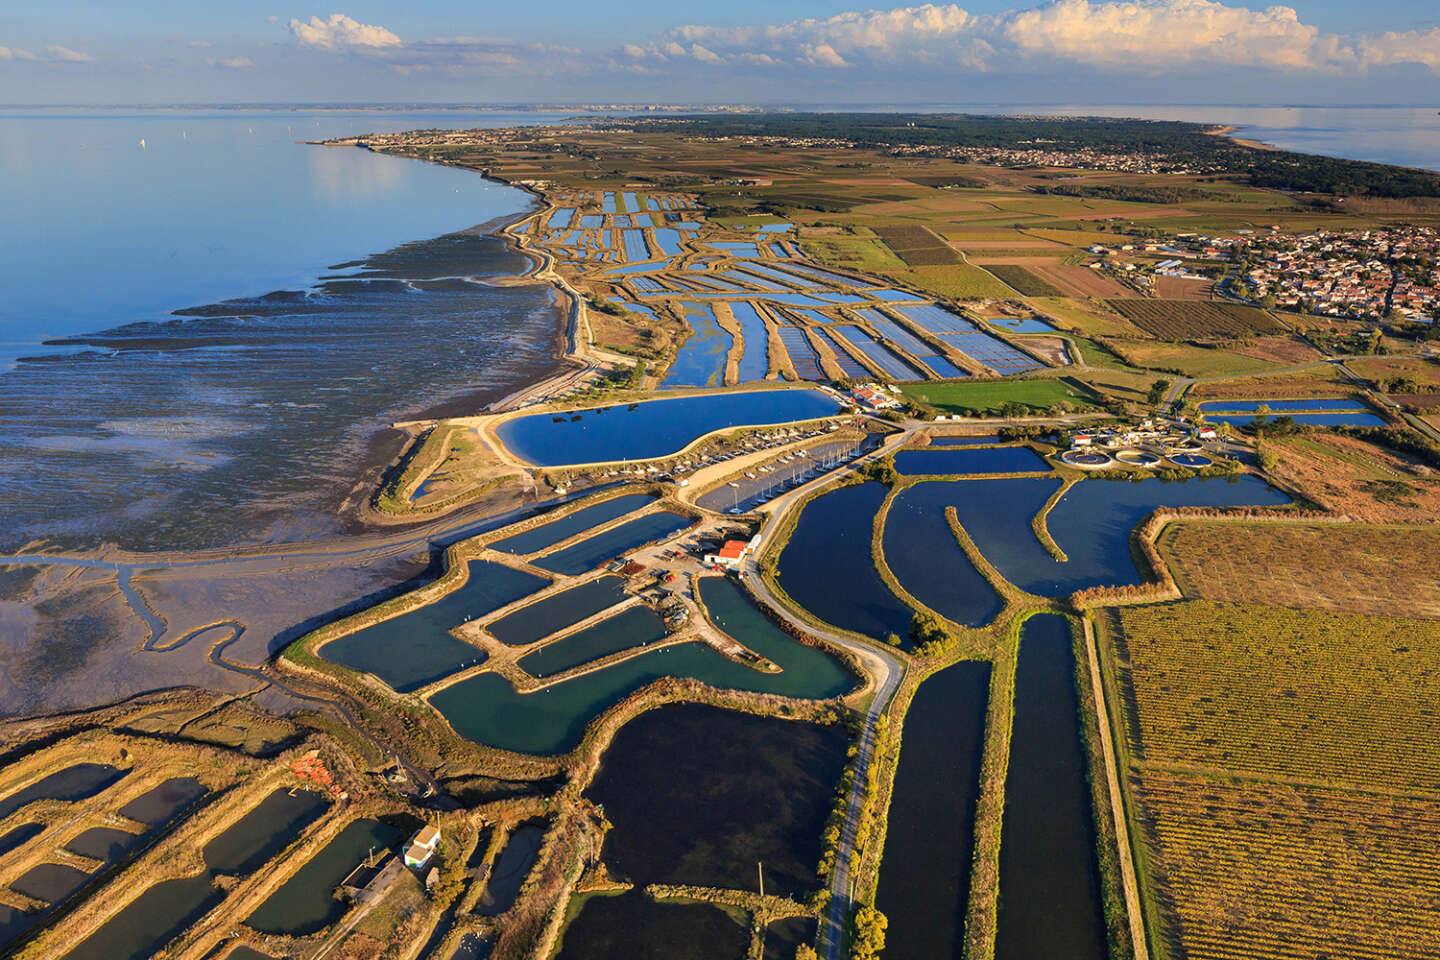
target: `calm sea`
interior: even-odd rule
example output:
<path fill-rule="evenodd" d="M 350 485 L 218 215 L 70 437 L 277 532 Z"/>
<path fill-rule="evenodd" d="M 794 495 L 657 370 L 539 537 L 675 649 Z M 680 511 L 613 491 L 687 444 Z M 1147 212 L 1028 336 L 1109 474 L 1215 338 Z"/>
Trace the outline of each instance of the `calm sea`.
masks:
<path fill-rule="evenodd" d="M 1340 107 L 1152 106 L 1070 107 L 1044 108 L 1054 112 L 1083 112 L 1091 115 L 1124 116 L 1232 125 L 1239 128 L 1234 135 L 1293 151 L 1436 170 L 1440 170 L 1440 115 L 1435 107 Z"/>
<path fill-rule="evenodd" d="M 529 209 L 530 196 L 462 171 L 345 148 L 309 147 L 298 140 L 431 126 L 500 126 L 557 118 L 523 114 L 141 110 L 132 112 L 16 111 L 0 116 L 0 170 L 6 200 L 0 238 L 0 548 L 42 538 L 73 548 L 113 542 L 135 549 L 182 548 L 292 538 L 334 528 L 333 508 L 361 473 L 379 428 L 455 397 L 503 393 L 552 365 L 559 321 L 548 287 L 490 287 L 469 279 L 513 275 L 526 261 L 470 228 Z"/>
<path fill-rule="evenodd" d="M 975 113 L 1129 117 L 1237 126 L 1236 136 L 1294 151 L 1428 169 L 1440 170 L 1440 107 L 1382 106 L 1354 107 L 1297 106 L 1277 107 L 1210 105 L 978 104 L 904 104 L 857 107 L 848 109 Z"/>

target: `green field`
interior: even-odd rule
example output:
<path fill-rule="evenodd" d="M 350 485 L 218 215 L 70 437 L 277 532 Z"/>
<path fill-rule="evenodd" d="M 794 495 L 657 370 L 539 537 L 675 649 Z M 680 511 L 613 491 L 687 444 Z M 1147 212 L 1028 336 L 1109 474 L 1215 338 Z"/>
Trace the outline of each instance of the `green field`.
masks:
<path fill-rule="evenodd" d="M 902 386 L 902 391 L 908 399 L 934 407 L 939 413 L 954 414 L 969 411 L 980 413 L 998 413 L 1007 402 L 1023 404 L 1033 411 L 1045 411 L 1063 402 L 1079 409 L 1092 409 L 1097 407 L 1096 397 L 1087 390 L 1073 383 L 1062 380 L 1028 380 L 1024 381 L 992 381 L 925 383 Z"/>

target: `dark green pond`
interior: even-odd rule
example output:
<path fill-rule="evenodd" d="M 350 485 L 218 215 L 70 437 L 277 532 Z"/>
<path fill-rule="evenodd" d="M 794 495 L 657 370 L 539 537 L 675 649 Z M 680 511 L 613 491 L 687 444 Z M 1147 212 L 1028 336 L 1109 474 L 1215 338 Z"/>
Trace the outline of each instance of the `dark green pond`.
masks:
<path fill-rule="evenodd" d="M 815 919 L 808 917 L 793 917 L 773 921 L 767 926 L 764 937 L 763 960 L 794 960 L 798 947 L 803 944 L 814 946 L 817 936 L 818 925 Z"/>
<path fill-rule="evenodd" d="M 168 822 L 192 804 L 207 792 L 203 785 L 194 777 L 170 778 L 119 808 L 120 815 L 140 823 L 157 826 Z"/>
<path fill-rule="evenodd" d="M 513 830 L 507 840 L 505 846 L 495 860 L 487 880 L 485 890 L 476 908 L 476 912 L 485 916 L 498 916 L 512 906 L 521 886 L 536 862 L 547 826 L 542 820 L 523 823 Z"/>
<path fill-rule="evenodd" d="M 772 693 L 800 698 L 825 698 L 834 695 L 836 674 L 828 670 L 808 668 L 811 650 L 791 639 L 773 639 L 774 649 L 767 649 L 762 640 L 754 648 L 780 665 L 799 664 L 801 668 L 772 675 L 735 662 L 701 642 L 689 642 L 648 652 L 607 668 L 553 685 L 533 694 L 519 694 L 504 676 L 485 672 L 439 691 L 429 700 L 461 735 L 477 742 L 520 752 L 545 755 L 561 754 L 577 745 L 589 721 L 624 697 L 654 681 L 667 677 L 691 677 L 719 688 Z M 804 652 L 791 658 L 782 643 Z"/>
<path fill-rule="evenodd" d="M 278 789 L 203 848 L 202 854 L 206 863 L 214 872 L 240 874 L 251 872 L 272 858 L 286 846 L 307 826 L 321 815 L 330 804 L 322 794 L 313 791 Z"/>
<path fill-rule="evenodd" d="M 1108 952 L 1085 753 L 1081 732 L 1071 628 L 1066 618 L 1051 613 L 1032 617 L 1025 622 L 1020 644 L 1000 859 L 996 960 L 1022 960 L 1063 955 L 1071 960 L 1105 960 Z"/>
<path fill-rule="evenodd" d="M 667 537 L 688 527 L 692 521 L 686 516 L 661 510 L 623 523 L 619 526 L 549 555 L 533 560 L 534 565 L 563 575 L 578 575 L 624 555 L 647 543 Z"/>
<path fill-rule="evenodd" d="M 67 864 L 43 863 L 33 867 L 10 884 L 10 889 L 46 903 L 57 904 L 67 899 L 92 879 L 92 875 Z"/>
<path fill-rule="evenodd" d="M 112 785 L 128 773 L 110 765 L 93 763 L 81 763 L 46 776 L 32 784 L 0 800 L 0 820 L 3 820 L 29 803 L 43 799 L 74 801 L 91 797 Z"/>
<path fill-rule="evenodd" d="M 594 527 L 615 519 L 627 513 L 637 510 L 654 501 L 654 497 L 648 494 L 630 494 L 599 503 L 576 512 L 491 544 L 492 549 L 519 555 L 529 554 L 546 548 Z"/>
<path fill-rule="evenodd" d="M 907 638 L 913 612 L 887 588 L 874 567 L 871 550 L 874 517 L 888 491 L 882 484 L 872 482 L 841 488 L 810 501 L 802 511 L 794 531 L 779 560 L 778 581 L 791 598 L 823 620 L 838 627 L 881 639 L 892 633 Z"/>
<path fill-rule="evenodd" d="M 597 579 L 530 604 L 488 625 L 485 629 L 498 640 L 509 645 L 526 645 L 589 617 L 626 599 L 623 580 L 618 577 L 604 576 Z"/>
<path fill-rule="evenodd" d="M 450 635 L 451 628 L 491 612 L 548 585 L 548 580 L 489 561 L 470 561 L 466 584 L 439 600 L 323 645 L 318 653 L 326 659 L 358 671 L 375 674 L 400 693 L 411 692 L 463 668 L 483 662 L 484 652 Z"/>
<path fill-rule="evenodd" d="M 586 795 L 604 807 L 613 828 L 607 835 L 601 856 L 619 875 L 638 883 L 690 884 L 757 890 L 757 862 L 763 861 L 767 894 L 801 895 L 822 885 L 815 871 L 821 854 L 821 834 L 850 740 L 841 725 L 827 727 L 739 713 L 700 705 L 673 705 L 649 711 L 626 724 L 614 738 Z"/>
<path fill-rule="evenodd" d="M 618 896 L 595 896 L 590 898 L 566 930 L 557 960 L 739 960 L 744 957 L 749 941 L 749 932 L 726 912 L 707 904 L 680 904 L 655 902 L 636 889 Z"/>
<path fill-rule="evenodd" d="M 136 834 L 112 828 L 96 827 L 84 831 L 65 844 L 65 850 L 106 863 L 117 861 L 139 845 L 144 838 L 143 834 Z"/>
<path fill-rule="evenodd" d="M 711 619 L 721 630 L 779 667 L 793 689 L 806 691 L 789 695 L 813 699 L 823 699 L 844 695 L 860 682 L 834 659 L 818 649 L 798 642 L 781 630 L 754 602 L 735 580 L 727 577 L 700 579 L 699 592 Z"/>
<path fill-rule="evenodd" d="M 536 678 L 545 678 L 616 652 L 659 641 L 669 634 L 662 618 L 648 606 L 641 605 L 629 608 L 615 616 L 549 644 L 519 660 L 520 668 Z"/>
<path fill-rule="evenodd" d="M 892 797 L 876 904 L 889 920 L 885 958 L 892 960 L 959 960 L 964 954 L 964 923 L 970 892 L 975 806 L 978 799 L 991 668 L 986 662 L 961 662 L 926 679 L 919 688 L 905 717 L 903 745 Z"/>
<path fill-rule="evenodd" d="M 362 819 L 351 823 L 297 871 L 245 920 L 246 925 L 261 933 L 294 936 L 305 936 L 323 929 L 338 920 L 349 906 L 349 901 L 336 897 L 336 892 L 343 880 L 363 861 L 373 854 L 395 846 L 401 837 L 398 829 L 374 820 Z"/>
<path fill-rule="evenodd" d="M 218 874 L 244 874 L 253 872 L 276 855 L 329 806 L 325 796 L 311 791 L 291 791 L 282 788 L 273 792 L 201 850 L 209 870 L 195 877 L 164 881 L 151 886 L 64 956 L 69 960 L 143 960 L 154 955 L 180 933 L 221 902 L 226 895 L 214 882 Z"/>
<path fill-rule="evenodd" d="M 71 960 L 144 960 L 151 956 L 224 899 L 224 892 L 213 885 L 211 873 L 195 877 L 165 881 L 150 887 L 65 956 Z"/>
<path fill-rule="evenodd" d="M 0 857 L 18 848 L 44 831 L 47 826 L 41 822 L 31 822 L 16 827 L 0 836 Z"/>

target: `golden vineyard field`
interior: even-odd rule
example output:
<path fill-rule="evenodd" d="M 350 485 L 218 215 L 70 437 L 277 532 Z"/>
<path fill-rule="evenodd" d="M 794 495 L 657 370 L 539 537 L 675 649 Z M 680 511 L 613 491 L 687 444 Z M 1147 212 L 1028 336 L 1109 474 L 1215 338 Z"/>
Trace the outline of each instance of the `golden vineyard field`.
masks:
<path fill-rule="evenodd" d="M 1139 793 L 1152 868 L 1166 888 L 1161 911 L 1170 915 L 1168 953 L 1196 960 L 1259 960 L 1263 958 L 1415 958 L 1440 958 L 1440 803 L 1264 783 L 1229 783 L 1147 770 Z"/>
<path fill-rule="evenodd" d="M 1123 609 L 1120 618 L 1119 654 L 1129 665 L 1126 687 L 1136 725 L 1128 731 L 1133 753 L 1148 764 L 1191 764 L 1303 781 L 1440 792 L 1440 752 L 1434 745 L 1440 718 L 1440 623 L 1197 601 Z"/>
<path fill-rule="evenodd" d="M 1145 895 L 1151 906 L 1151 936 L 1158 960 L 1313 960 L 1349 958 L 1440 958 L 1440 763 L 1440 622 L 1187 599 L 1179 602 L 1108 610 L 1100 620 L 1118 689 Z"/>

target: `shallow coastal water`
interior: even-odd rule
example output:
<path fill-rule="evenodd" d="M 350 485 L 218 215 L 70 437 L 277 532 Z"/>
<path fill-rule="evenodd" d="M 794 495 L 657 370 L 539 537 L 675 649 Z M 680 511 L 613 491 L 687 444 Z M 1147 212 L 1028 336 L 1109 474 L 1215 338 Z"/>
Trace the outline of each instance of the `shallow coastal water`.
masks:
<path fill-rule="evenodd" d="M 198 548 L 305 537 L 338 529 L 334 509 L 371 463 L 396 452 L 370 443 L 390 423 L 469 395 L 456 412 L 510 391 L 552 366 L 560 321 L 547 286 L 495 287 L 446 278 L 493 278 L 522 272 L 530 262 L 493 237 L 450 233 L 520 213 L 534 205 L 529 195 L 466 172 L 344 148 L 302 146 L 298 138 L 430 125 L 419 115 L 317 117 L 176 111 L 86 116 L 0 115 L 0 165 L 12 197 L 0 235 L 8 255 L 0 270 L 8 294 L 0 308 L 0 547 L 43 538 L 70 550 L 112 542 L 138 550 Z"/>

